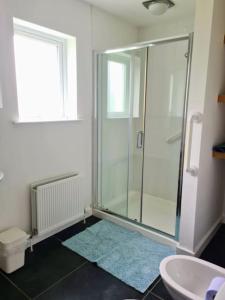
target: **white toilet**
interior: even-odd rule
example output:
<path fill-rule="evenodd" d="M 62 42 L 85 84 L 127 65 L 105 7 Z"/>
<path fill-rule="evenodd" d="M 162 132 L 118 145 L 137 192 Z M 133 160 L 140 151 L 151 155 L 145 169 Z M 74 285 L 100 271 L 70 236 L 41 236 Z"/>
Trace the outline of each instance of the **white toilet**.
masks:
<path fill-rule="evenodd" d="M 170 294 L 174 300 L 204 300 L 206 292 L 212 280 L 216 277 L 225 277 L 225 269 L 197 258 L 188 256 L 180 255 L 176 255 L 167 257 L 161 262 L 160 267 L 160 272 L 164 283 Z M 225 287 L 223 286 L 217 295 L 215 300 L 225 299 Z"/>

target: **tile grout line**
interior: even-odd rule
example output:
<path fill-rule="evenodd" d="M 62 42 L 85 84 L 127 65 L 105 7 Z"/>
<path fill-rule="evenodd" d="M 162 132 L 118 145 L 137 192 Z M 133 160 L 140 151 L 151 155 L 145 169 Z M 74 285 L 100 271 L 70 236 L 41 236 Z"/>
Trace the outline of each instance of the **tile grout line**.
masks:
<path fill-rule="evenodd" d="M 65 242 L 57 237 L 54 237 L 57 241 L 62 242 L 60 243 Z"/>
<path fill-rule="evenodd" d="M 161 280 L 161 278 L 159 278 L 156 282 L 151 288 L 148 292 L 141 300 L 145 300 L 148 295 L 151 294 L 153 295 L 160 300 L 164 300 L 162 298 L 155 294 L 151 292 L 157 285 Z M 62 278 L 57 282 L 51 286 L 46 290 L 41 293 L 34 298 L 34 299 L 38 299 L 37 298 L 35 298 L 40 296 L 56 285 L 61 281 L 63 281 L 66 277 L 71 275 L 74 272 L 79 269 L 79 268 L 75 270 L 68 274 L 63 278 Z M 54 237 L 56 240 L 62 243 L 64 242 L 64 241 L 57 237 Z M 84 265 L 90 261 L 88 261 L 86 262 L 80 266 L 80 268 Z"/>
<path fill-rule="evenodd" d="M 158 299 L 159 300 L 165 300 L 159 296 L 158 295 L 154 293 L 149 291 L 147 295 L 145 296 L 143 296 L 145 297 L 140 300 L 144 300 L 147 299 L 148 296 L 151 295 Z"/>
<path fill-rule="evenodd" d="M 31 299 L 37 299 L 42 295 L 46 293 L 46 292 L 50 290 L 54 287 L 56 286 L 67 278 L 74 273 L 79 270 L 87 264 L 89 263 L 89 261 L 85 261 L 85 262 L 75 269 L 63 277 L 61 278 L 57 281 L 51 285 L 45 290 L 41 292 L 41 293 Z"/>
<path fill-rule="evenodd" d="M 149 290 L 147 293 L 141 300 L 145 300 L 151 292 Z"/>
<path fill-rule="evenodd" d="M 60 279 L 50 286 L 45 290 L 36 296 L 35 297 L 31 297 L 27 294 L 18 286 L 6 275 L 0 271 L 0 275 L 1 275 L 11 284 L 28 300 L 30 300 L 35 299 L 43 294 L 55 286 L 68 277 L 73 273 L 77 271 L 87 264 L 90 261 L 85 261 L 85 262 L 75 269 Z M 51 236 L 54 238 L 58 241 L 62 243 L 65 242 L 59 238 L 55 236 Z"/>
<path fill-rule="evenodd" d="M 42 295 L 44 294 L 49 290 L 56 286 L 65 279 L 78 270 L 84 266 L 88 263 L 90 262 L 88 261 L 86 262 L 76 269 L 72 271 L 68 274 L 59 280 L 42 292 L 33 298 L 33 299 L 37 299 Z M 161 298 L 161 297 L 151 291 L 158 285 L 158 284 L 161 280 L 161 277 L 160 277 L 153 286 L 149 289 L 147 293 L 141 300 L 145 300 L 148 295 L 152 294 L 154 296 L 158 299 L 161 300 L 165 300 Z M 66 240 L 63 240 L 56 236 L 54 236 L 55 239 L 60 242 L 62 243 Z M 85 226 L 87 227 L 83 230 L 81 232 L 86 230 L 89 226 Z M 76 232 L 75 236 L 77 234 Z"/>
<path fill-rule="evenodd" d="M 165 300 L 162 298 L 158 295 L 153 292 L 151 292 L 152 295 L 161 300 Z"/>
<path fill-rule="evenodd" d="M 147 299 L 146 298 L 158 284 L 161 280 L 161 278 L 159 278 L 153 286 L 149 289 L 147 294 L 141 299 L 143 300 Z"/>
<path fill-rule="evenodd" d="M 96 224 L 100 221 L 102 220 L 100 218 L 96 223 L 92 224 L 90 224 L 86 223 L 86 227 L 79 232 L 76 233 L 70 237 L 66 238 L 69 239 L 78 234 L 84 231 L 88 228 Z M 66 240 L 61 240 L 60 238 L 53 235 L 52 237 L 53 237 L 57 240 L 61 242 L 64 242 Z"/>
<path fill-rule="evenodd" d="M 28 295 L 18 286 L 6 275 L 0 271 L 0 275 L 1 275 L 11 284 L 25 297 L 29 300 L 31 300 L 31 297 Z"/>
<path fill-rule="evenodd" d="M 161 280 L 161 276 L 157 281 L 149 290 L 150 291 L 152 291 L 159 283 L 162 279 Z"/>
<path fill-rule="evenodd" d="M 80 265 L 80 266 L 69 273 L 51 285 L 45 290 L 41 292 L 41 293 L 31 299 L 36 299 L 49 290 L 55 286 L 56 286 L 61 282 L 72 274 L 80 269 L 88 263 L 89 263 L 89 261 L 85 261 L 84 263 Z M 53 238 L 61 243 L 65 242 L 63 241 L 65 240 L 60 239 L 59 237 L 53 236 Z M 86 229 L 85 227 L 84 231 Z M 77 234 L 76 232 L 75 236 Z"/>
<path fill-rule="evenodd" d="M 66 249 L 72 253 L 74 254 L 74 253 L 79 256 L 85 259 L 87 258 L 85 258 L 71 249 L 66 247 L 67 246 L 62 245 L 64 248 L 65 246 L 65 250 Z M 67 240 L 62 240 L 56 237 L 54 237 L 57 241 L 61 242 L 61 244 Z"/>
<path fill-rule="evenodd" d="M 53 236 L 55 237 L 54 238 L 58 241 L 62 243 L 66 241 L 67 239 L 65 240 L 63 240 L 58 237 Z M 68 238 L 69 239 L 80 233 L 80 232 L 78 233 L 77 233 L 72 236 Z M 85 230 L 87 230 L 85 229 L 82 231 L 81 232 L 83 232 Z"/>

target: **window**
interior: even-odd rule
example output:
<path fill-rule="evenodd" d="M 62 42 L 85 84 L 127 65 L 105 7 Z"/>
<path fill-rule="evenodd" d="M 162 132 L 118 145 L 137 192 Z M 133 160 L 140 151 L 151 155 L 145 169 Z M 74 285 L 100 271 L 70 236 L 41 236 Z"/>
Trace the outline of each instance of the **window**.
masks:
<path fill-rule="evenodd" d="M 125 102 L 126 96 L 126 70 L 125 65 L 117 62 L 111 61 L 109 61 L 108 64 L 108 100 L 109 98 L 108 105 L 108 111 L 112 113 L 122 113 L 126 111 L 126 100 Z"/>
<path fill-rule="evenodd" d="M 135 55 L 131 55 L 124 53 L 117 53 L 108 55 L 107 60 L 107 118 L 127 118 L 131 117 L 138 118 L 139 116 L 140 96 L 141 74 L 141 62 L 140 57 Z"/>
<path fill-rule="evenodd" d="M 109 118 L 127 118 L 129 115 L 129 97 L 130 65 L 130 61 L 129 57 L 124 56 L 120 55 L 113 55 L 108 58 L 107 64 L 107 68 L 108 72 L 107 79 L 108 84 L 107 91 L 107 114 Z"/>
<path fill-rule="evenodd" d="M 39 26 L 15 19 L 14 22 L 14 36 L 15 58 L 19 116 L 19 121 L 24 122 L 66 120 L 74 120 L 77 118 L 76 99 L 76 41 L 74 37 L 68 36 Z"/>

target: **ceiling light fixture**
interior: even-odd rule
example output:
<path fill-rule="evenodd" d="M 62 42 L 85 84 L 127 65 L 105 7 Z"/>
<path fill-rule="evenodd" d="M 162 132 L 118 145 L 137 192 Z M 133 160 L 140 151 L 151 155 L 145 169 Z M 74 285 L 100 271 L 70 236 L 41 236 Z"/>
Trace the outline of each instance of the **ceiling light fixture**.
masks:
<path fill-rule="evenodd" d="M 176 5 L 170 0 L 149 0 L 151 1 L 147 1 L 143 2 L 144 7 L 149 10 L 152 15 L 160 15 L 164 14 L 167 10 Z"/>

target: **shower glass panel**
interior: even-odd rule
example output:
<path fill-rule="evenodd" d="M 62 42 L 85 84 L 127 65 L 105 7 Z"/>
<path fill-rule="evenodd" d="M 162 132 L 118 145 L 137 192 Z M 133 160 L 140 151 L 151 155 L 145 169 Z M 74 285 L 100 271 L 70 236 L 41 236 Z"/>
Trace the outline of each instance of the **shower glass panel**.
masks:
<path fill-rule="evenodd" d="M 134 50 L 130 52 L 133 60 L 133 67 L 132 74 L 133 74 L 131 90 L 132 99 L 131 103 L 132 105 L 131 109 L 133 113 L 132 119 L 130 117 L 129 132 L 129 159 L 128 182 L 128 218 L 132 220 L 141 221 L 142 195 L 142 179 L 143 169 L 144 141 L 145 111 L 146 83 L 146 79 L 147 57 L 147 53 L 148 49 L 146 48 L 144 49 Z"/>
<path fill-rule="evenodd" d="M 183 128 L 184 114 L 187 62 L 188 40 L 184 40 L 166 44 L 156 45 L 149 48 L 148 73 L 146 101 L 145 141 L 144 158 L 143 186 L 142 217 L 142 223 L 173 236 L 175 236 L 176 226 L 176 217 L 178 192 L 181 144 Z"/>
<path fill-rule="evenodd" d="M 141 182 L 141 177 L 134 182 L 134 176 L 142 174 L 143 146 L 144 112 L 144 89 L 146 69 L 146 49 L 137 50 L 98 55 L 98 163 L 98 207 L 125 217 L 140 220 Z M 135 185 L 136 197 L 140 197 L 136 203 L 137 209 L 130 211 L 128 202 L 130 197 L 129 186 Z"/>

